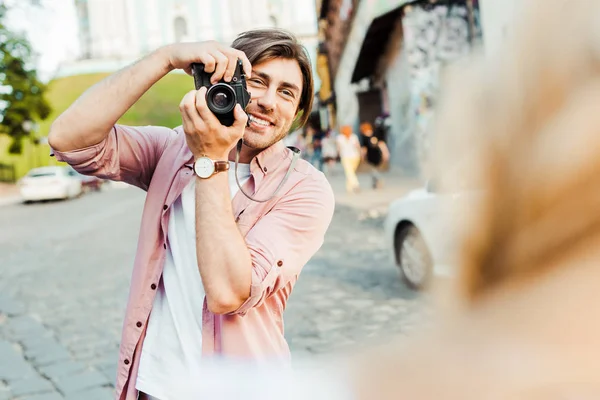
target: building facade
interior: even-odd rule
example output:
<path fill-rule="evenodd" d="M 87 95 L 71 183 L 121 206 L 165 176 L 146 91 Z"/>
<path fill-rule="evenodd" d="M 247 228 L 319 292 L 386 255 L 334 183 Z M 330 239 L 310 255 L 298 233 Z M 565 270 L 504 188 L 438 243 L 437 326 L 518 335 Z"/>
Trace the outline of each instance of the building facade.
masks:
<path fill-rule="evenodd" d="M 377 117 L 384 116 L 389 121 L 388 146 L 391 151 L 391 164 L 413 175 L 419 175 L 421 166 L 426 162 L 431 139 L 430 125 L 439 89 L 440 77 L 445 67 L 467 55 L 480 44 L 481 33 L 478 0 L 428 0 L 406 1 L 363 0 L 357 4 L 347 36 L 347 40 L 339 58 L 333 79 L 335 110 L 338 125 L 345 124 L 357 127 L 360 122 L 374 122 Z"/>
<path fill-rule="evenodd" d="M 82 0 L 74 0 L 77 12 L 80 44 L 80 56 L 77 62 L 64 68 L 63 75 L 116 69 L 165 44 L 180 42 L 214 40 L 228 44 L 240 33 L 249 29 L 277 27 L 288 30 L 296 34 L 307 48 L 314 63 L 318 43 L 316 14 L 314 0 L 288 1 L 278 0 Z"/>

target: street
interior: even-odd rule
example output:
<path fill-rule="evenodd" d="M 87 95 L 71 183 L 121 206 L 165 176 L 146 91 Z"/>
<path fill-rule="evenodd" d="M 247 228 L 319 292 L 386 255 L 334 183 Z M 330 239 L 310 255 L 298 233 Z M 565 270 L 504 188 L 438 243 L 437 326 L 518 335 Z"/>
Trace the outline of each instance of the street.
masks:
<path fill-rule="evenodd" d="M 26 205 L 14 204 L 0 208 L 0 251 L 1 257 L 0 304 L 0 389 L 0 399 L 111 399 L 112 395 L 119 340 L 145 193 L 134 187 L 91 193 L 70 201 Z M 388 257 L 383 238 L 382 217 L 359 218 L 360 210 L 338 204 L 324 245 L 304 269 L 290 299 L 285 315 L 286 336 L 295 355 L 321 355 L 336 351 L 351 351 L 355 346 L 396 334 L 406 334 L 420 322 L 422 303 L 419 295 L 405 287 Z"/>

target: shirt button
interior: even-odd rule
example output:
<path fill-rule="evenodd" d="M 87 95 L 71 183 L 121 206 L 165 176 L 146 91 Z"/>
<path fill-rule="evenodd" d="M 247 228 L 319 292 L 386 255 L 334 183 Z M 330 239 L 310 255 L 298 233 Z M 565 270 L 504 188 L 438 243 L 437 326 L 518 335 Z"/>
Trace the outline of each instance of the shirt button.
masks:
<path fill-rule="evenodd" d="M 157 286 L 155 286 L 157 285 L 153 283 L 152 285 L 151 283 L 151 289 L 154 290 L 155 290 Z"/>
<path fill-rule="evenodd" d="M 136 324 L 136 325 L 138 328 L 142 327 L 142 322 L 139 322 L 139 320 Z"/>
<path fill-rule="evenodd" d="M 281 260 L 280 259 L 277 263 L 277 266 L 281 267 L 283 265 L 283 261 Z"/>
<path fill-rule="evenodd" d="M 127 359 L 125 359 L 124 362 L 125 365 L 127 365 L 131 362 Z"/>
<path fill-rule="evenodd" d="M 164 205 L 163 208 L 163 210 L 167 210 L 168 209 L 168 205 Z"/>
<path fill-rule="evenodd" d="M 263 170 L 265 172 L 267 172 L 267 167 L 264 167 Z"/>

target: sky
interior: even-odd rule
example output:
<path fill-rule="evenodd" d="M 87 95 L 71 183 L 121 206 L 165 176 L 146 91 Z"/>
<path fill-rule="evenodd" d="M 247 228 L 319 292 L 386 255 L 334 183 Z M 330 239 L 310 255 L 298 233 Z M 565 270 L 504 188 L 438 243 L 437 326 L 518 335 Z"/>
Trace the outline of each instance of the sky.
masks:
<path fill-rule="evenodd" d="M 22 32 L 26 35 L 39 57 L 37 64 L 39 77 L 44 81 L 50 80 L 61 62 L 76 58 L 79 50 L 77 23 L 74 2 L 70 0 L 39 0 L 41 7 L 34 7 L 26 5 L 24 0 L 9 0 L 5 2 L 11 7 L 5 24 L 12 30 Z"/>

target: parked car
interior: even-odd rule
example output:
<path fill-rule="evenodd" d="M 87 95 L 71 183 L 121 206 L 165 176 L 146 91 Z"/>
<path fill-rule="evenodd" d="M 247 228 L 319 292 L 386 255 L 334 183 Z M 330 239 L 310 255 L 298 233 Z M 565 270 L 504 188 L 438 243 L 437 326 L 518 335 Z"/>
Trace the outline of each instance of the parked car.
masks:
<path fill-rule="evenodd" d="M 72 168 L 60 166 L 45 167 L 35 168 L 31 170 L 18 182 L 21 196 L 24 202 L 58 199 L 67 199 L 79 196 L 82 192 L 82 183 L 77 174 Z"/>
<path fill-rule="evenodd" d="M 459 245 L 458 240 L 458 231 L 461 221 L 460 214 L 456 214 L 457 206 L 466 206 L 465 202 L 476 202 L 479 194 L 475 191 L 464 191 L 453 193 L 437 193 L 432 185 L 428 184 L 423 188 L 412 191 L 405 196 L 392 202 L 389 207 L 385 223 L 385 231 L 391 258 L 394 264 L 398 266 L 402 279 L 410 288 L 418 290 L 426 286 L 434 275 L 451 275 Z"/>

